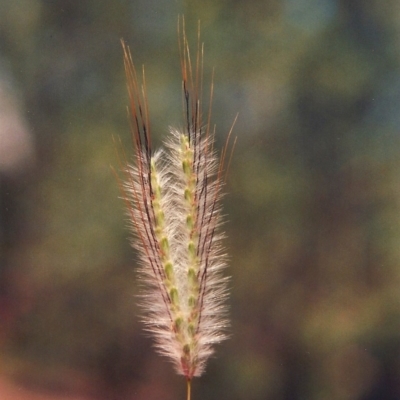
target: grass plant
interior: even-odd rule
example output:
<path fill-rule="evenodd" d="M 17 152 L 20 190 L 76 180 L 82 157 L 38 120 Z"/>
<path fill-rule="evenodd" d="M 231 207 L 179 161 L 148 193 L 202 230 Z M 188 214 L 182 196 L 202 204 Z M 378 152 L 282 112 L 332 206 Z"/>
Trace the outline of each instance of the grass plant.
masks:
<path fill-rule="evenodd" d="M 157 350 L 172 361 L 176 371 L 185 377 L 187 384 L 187 400 L 191 398 L 191 380 L 203 373 L 207 359 L 214 353 L 214 345 L 227 338 L 226 329 L 228 325 L 226 301 L 228 279 L 222 274 L 226 264 L 226 256 L 222 243 L 224 235 L 221 229 L 221 198 L 234 144 L 230 146 L 231 129 L 224 147 L 219 158 L 214 148 L 215 130 L 211 125 L 211 113 L 213 94 L 213 82 L 211 82 L 207 110 L 203 111 L 203 70 L 204 48 L 200 41 L 200 25 L 198 29 L 198 42 L 195 60 L 192 64 L 185 28 L 184 18 L 179 18 L 178 23 L 178 33 L 182 75 L 183 113 L 184 120 L 183 129 L 171 129 L 164 148 L 156 151 L 152 148 L 151 129 L 144 69 L 139 80 L 128 45 L 122 42 L 129 100 L 129 111 L 134 150 L 133 162 L 129 162 L 123 152 L 120 156 L 122 175 L 120 186 L 126 206 L 130 228 L 133 233 L 132 244 L 141 258 L 139 275 L 144 288 L 140 296 L 144 323 L 147 331 L 153 336 Z"/>

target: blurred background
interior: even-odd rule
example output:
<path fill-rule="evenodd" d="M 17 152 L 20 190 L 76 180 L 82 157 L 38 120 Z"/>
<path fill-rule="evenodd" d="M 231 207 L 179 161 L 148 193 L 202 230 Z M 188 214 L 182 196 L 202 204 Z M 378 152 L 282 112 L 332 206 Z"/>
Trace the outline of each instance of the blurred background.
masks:
<path fill-rule="evenodd" d="M 129 246 L 123 206 L 111 167 L 119 168 L 112 136 L 120 138 L 130 153 L 130 135 L 126 112 L 127 100 L 120 37 L 129 43 L 137 66 L 145 65 L 154 143 L 160 145 L 170 126 L 181 127 L 181 85 L 176 26 L 178 14 L 185 14 L 188 38 L 195 49 L 198 19 L 202 26 L 202 38 L 205 43 L 205 81 L 216 69 L 213 118 L 217 131 L 217 147 L 221 149 L 236 114 L 240 113 L 234 132 L 238 139 L 224 200 L 231 281 L 231 339 L 220 345 L 204 376 L 194 382 L 193 399 L 268 400 L 387 400 L 400 399 L 400 3 L 396 0 L 113 0 L 0 0 L 0 392 L 2 400 L 83 399 L 169 400 L 185 398 L 185 383 L 152 348 L 151 340 L 143 334 L 136 304 L 136 254 Z"/>

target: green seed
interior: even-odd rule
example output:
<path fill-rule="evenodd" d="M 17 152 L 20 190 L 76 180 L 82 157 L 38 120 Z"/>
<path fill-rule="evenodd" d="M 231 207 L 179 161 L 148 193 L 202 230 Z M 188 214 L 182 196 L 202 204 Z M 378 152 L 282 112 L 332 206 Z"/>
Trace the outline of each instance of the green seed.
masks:
<path fill-rule="evenodd" d="M 190 176 L 191 172 L 191 170 L 190 161 L 186 159 L 182 161 L 182 166 L 183 172 L 186 174 L 184 175 Z"/>
<path fill-rule="evenodd" d="M 183 318 L 181 317 L 179 317 L 175 319 L 174 324 L 175 330 L 176 332 L 180 332 L 180 331 L 182 327 L 183 322 Z"/>
<path fill-rule="evenodd" d="M 188 332 L 191 337 L 194 337 L 195 335 L 195 328 L 193 324 L 189 324 L 188 327 Z"/>
<path fill-rule="evenodd" d="M 196 304 L 196 298 L 194 296 L 190 296 L 188 300 L 188 303 L 189 307 L 194 307 Z"/>
<path fill-rule="evenodd" d="M 165 236 L 163 236 L 160 241 L 160 245 L 161 249 L 162 250 L 164 254 L 168 254 L 169 250 L 169 242 L 167 237 Z"/>
<path fill-rule="evenodd" d="M 164 269 L 165 273 L 168 280 L 168 281 L 172 281 L 173 277 L 173 266 L 171 261 L 169 261 L 165 264 Z"/>
<path fill-rule="evenodd" d="M 189 355 L 190 353 L 190 348 L 189 344 L 185 344 L 183 347 L 183 351 L 185 355 Z"/>
<path fill-rule="evenodd" d="M 192 230 L 194 226 L 194 222 L 193 217 L 191 214 L 188 214 L 186 218 L 186 224 L 189 229 Z"/>
<path fill-rule="evenodd" d="M 175 307 L 179 306 L 179 298 L 178 291 L 176 287 L 174 287 L 170 289 L 170 298 L 172 303 Z"/>
<path fill-rule="evenodd" d="M 198 280 L 197 275 L 195 269 L 191 267 L 188 271 L 188 279 L 191 285 L 194 285 L 198 283 Z"/>
<path fill-rule="evenodd" d="M 191 202 L 192 202 L 193 198 L 193 192 L 188 188 L 186 188 L 184 192 L 184 197 L 186 201 Z"/>
<path fill-rule="evenodd" d="M 156 215 L 156 224 L 157 226 L 161 226 L 164 225 L 165 217 L 164 212 L 160 210 L 159 210 Z"/>
<path fill-rule="evenodd" d="M 192 258 L 195 258 L 196 256 L 196 247 L 193 241 L 190 241 L 188 245 L 188 250 Z"/>

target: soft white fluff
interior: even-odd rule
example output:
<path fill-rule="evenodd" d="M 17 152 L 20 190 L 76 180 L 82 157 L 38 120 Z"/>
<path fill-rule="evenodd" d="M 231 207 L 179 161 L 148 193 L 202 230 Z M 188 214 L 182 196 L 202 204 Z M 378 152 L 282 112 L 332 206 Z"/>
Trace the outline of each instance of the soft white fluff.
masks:
<path fill-rule="evenodd" d="M 202 73 L 202 48 L 198 47 L 196 70 L 193 75 L 186 36 L 183 32 L 180 46 L 183 83 L 183 96 L 185 121 L 183 130 L 170 129 L 170 134 L 165 143 L 165 149 L 154 153 L 152 149 L 145 83 L 140 86 L 129 50 L 123 43 L 125 65 L 130 103 L 131 125 L 135 151 L 133 164 L 124 166 L 124 182 L 121 187 L 127 207 L 129 221 L 134 235 L 132 243 L 140 255 L 140 277 L 143 284 L 142 301 L 143 317 L 147 330 L 154 336 L 156 345 L 160 353 L 170 358 L 178 372 L 190 380 L 204 371 L 206 361 L 213 352 L 213 345 L 226 338 L 225 331 L 227 324 L 225 300 L 227 296 L 227 279 L 221 273 L 227 263 L 221 240 L 224 235 L 220 232 L 221 218 L 220 202 L 225 171 L 227 144 L 223 150 L 219 161 L 214 150 L 214 136 L 210 128 L 209 117 L 205 127 L 202 121 L 201 89 Z M 210 103 L 212 99 L 212 88 L 211 84 Z"/>
<path fill-rule="evenodd" d="M 218 233 L 220 222 L 220 200 L 222 183 L 215 154 L 211 150 L 211 139 L 193 135 L 190 143 L 189 136 L 176 130 L 171 130 L 171 135 L 167 143 L 167 151 L 156 153 L 150 160 L 150 166 L 145 162 L 146 154 L 139 155 L 140 166 L 128 167 L 129 178 L 125 180 L 125 191 L 130 202 L 129 215 L 135 235 L 134 247 L 140 252 L 141 264 L 140 274 L 146 286 L 141 299 L 147 330 L 155 336 L 157 349 L 172 360 L 178 372 L 189 379 L 202 373 L 207 359 L 213 352 L 212 345 L 226 338 L 224 331 L 227 325 L 224 301 L 227 295 L 226 280 L 220 272 L 225 266 L 225 257 L 221 244 L 222 235 Z"/>

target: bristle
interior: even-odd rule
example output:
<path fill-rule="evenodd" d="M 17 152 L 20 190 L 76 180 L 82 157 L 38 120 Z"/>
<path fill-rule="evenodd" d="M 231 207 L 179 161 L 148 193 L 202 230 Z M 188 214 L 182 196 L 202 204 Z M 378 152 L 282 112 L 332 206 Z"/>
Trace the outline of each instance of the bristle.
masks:
<path fill-rule="evenodd" d="M 190 380 L 204 371 L 206 361 L 213 352 L 213 345 L 224 339 L 227 324 L 225 300 L 227 295 L 227 279 L 221 274 L 226 265 L 225 253 L 221 243 L 223 235 L 220 231 L 221 219 L 220 201 L 222 194 L 227 146 L 223 150 L 220 163 L 214 151 L 214 136 L 210 128 L 210 122 L 213 87 L 211 82 L 209 111 L 204 126 L 202 111 L 203 46 L 200 42 L 200 26 L 198 32 L 196 66 L 193 74 L 188 42 L 185 34 L 184 19 L 178 25 L 183 85 L 185 130 L 171 129 L 165 150 L 152 153 L 150 127 L 144 79 L 140 87 L 129 49 L 123 42 L 124 60 L 129 92 L 132 136 L 135 150 L 134 164 L 125 166 L 122 192 L 127 204 L 128 218 L 134 235 L 133 246 L 139 251 L 141 263 L 140 276 L 145 286 L 142 296 L 143 318 L 147 329 L 154 337 L 159 352 L 170 358 L 178 372 Z"/>

